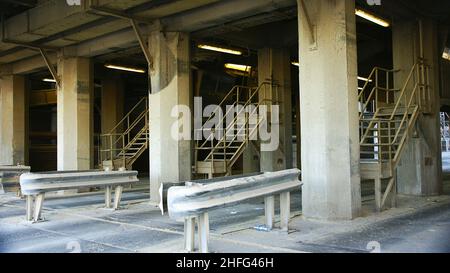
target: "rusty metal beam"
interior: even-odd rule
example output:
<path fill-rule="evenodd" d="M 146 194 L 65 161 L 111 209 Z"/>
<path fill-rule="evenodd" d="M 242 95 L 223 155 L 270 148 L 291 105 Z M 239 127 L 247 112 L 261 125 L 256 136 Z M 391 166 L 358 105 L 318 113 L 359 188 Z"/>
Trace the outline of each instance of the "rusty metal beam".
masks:
<path fill-rule="evenodd" d="M 44 49 L 40 48 L 39 49 L 39 50 L 45 62 L 45 63 L 49 70 L 52 75 L 52 76 L 56 82 L 57 87 L 59 88 L 61 87 L 60 80 L 57 74 L 56 70 L 51 63 Z"/>
<path fill-rule="evenodd" d="M 144 54 L 147 61 L 148 65 L 150 69 L 153 69 L 153 59 L 151 55 L 147 45 L 144 40 L 142 33 L 138 24 L 134 19 L 130 19 L 130 22 L 132 26 L 137 38 L 141 48 Z"/>

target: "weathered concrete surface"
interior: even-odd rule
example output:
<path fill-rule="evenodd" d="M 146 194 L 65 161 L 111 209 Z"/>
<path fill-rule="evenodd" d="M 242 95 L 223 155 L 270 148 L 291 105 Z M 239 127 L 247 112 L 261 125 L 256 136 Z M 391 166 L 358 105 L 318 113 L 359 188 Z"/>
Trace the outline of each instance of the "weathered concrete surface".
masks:
<path fill-rule="evenodd" d="M 176 139 L 177 135 L 172 133 L 174 131 L 191 132 L 191 121 L 183 122 L 190 113 L 185 113 L 179 118 L 175 106 L 188 106 L 191 110 L 192 98 L 190 67 L 190 50 L 189 35 L 182 33 L 163 33 L 158 31 L 152 33 L 149 38 L 149 49 L 153 58 L 153 67 L 149 69 L 151 82 L 151 94 L 149 94 L 150 140 L 150 198 L 153 203 L 159 204 L 159 188 L 161 183 L 166 183 L 190 180 L 192 169 L 192 144 L 190 140 L 182 139 Z M 174 128 L 174 124 L 179 120 L 181 128 Z"/>
<path fill-rule="evenodd" d="M 28 141 L 27 129 L 28 125 L 27 120 L 27 98 L 26 81 L 24 76 L 12 75 L 4 75 L 0 77 L 0 165 L 9 165 L 26 164 L 28 160 L 28 149 L 27 145 Z"/>
<path fill-rule="evenodd" d="M 94 159 L 93 142 L 93 66 L 90 59 L 84 58 L 65 56 L 61 53 L 58 59 L 58 75 L 61 81 L 61 85 L 57 91 L 57 135 L 58 139 L 57 148 L 57 167 L 59 171 L 70 170 L 84 170 L 93 169 Z"/>
<path fill-rule="evenodd" d="M 347 0 L 343 1 L 307 0 L 305 3 L 313 24 L 318 29 L 313 31 L 316 36 L 316 43 L 311 43 L 311 37 L 307 22 L 301 8 L 299 8 L 299 42 L 300 70 L 300 86 L 301 138 L 301 149 L 303 192 L 303 211 L 306 217 L 321 219 L 351 219 L 359 216 L 361 207 L 360 194 L 359 149 L 357 95 L 357 63 L 355 9 L 355 1 Z"/>
<path fill-rule="evenodd" d="M 352 221 L 316 221 L 304 219 L 300 214 L 301 196 L 299 192 L 292 194 L 292 210 L 289 234 L 277 231 L 269 232 L 256 231 L 253 227 L 262 224 L 264 219 L 264 208 L 263 199 L 210 213 L 211 237 L 209 248 L 211 252 L 367 252 L 366 246 L 371 241 L 379 241 L 382 252 L 450 252 L 450 195 L 431 198 L 419 197 L 399 197 L 399 207 L 379 214 L 373 213 L 373 195 L 373 184 L 363 184 L 363 211 L 366 218 L 358 218 Z M 160 214 L 159 209 L 148 207 L 148 191 L 124 193 L 123 198 L 124 209 L 114 212 L 103 208 L 103 194 L 84 194 L 75 198 L 47 199 L 44 209 L 46 217 L 49 221 L 35 224 L 28 224 L 24 222 L 25 202 L 11 195 L 0 196 L 0 252 L 72 252 L 79 245 L 82 252 L 183 252 L 183 223 L 174 221 Z"/>
<path fill-rule="evenodd" d="M 424 20 L 422 25 L 423 31 L 423 55 L 427 64 L 431 66 L 429 77 L 430 90 L 431 94 L 432 112 L 425 115 L 420 115 L 416 124 L 416 133 L 409 141 L 406 145 L 404 150 L 397 171 L 398 183 L 398 192 L 404 194 L 419 195 L 428 196 L 442 194 L 442 185 L 440 135 L 440 123 L 439 114 L 440 110 L 439 91 L 439 59 L 437 29 L 436 23 L 429 20 Z M 393 57 L 394 69 L 400 69 L 401 71 L 395 74 L 395 88 L 402 88 L 412 67 L 418 60 L 421 56 L 420 47 L 420 37 L 419 24 L 417 20 L 410 21 L 400 21 L 393 23 Z"/>
<path fill-rule="evenodd" d="M 289 49 L 283 49 L 265 48 L 258 51 L 258 80 L 260 85 L 265 81 L 272 81 L 278 86 L 263 89 L 259 96 L 259 100 L 271 100 L 273 105 L 279 105 L 279 120 L 278 124 L 272 124 L 269 128 L 272 126 L 279 126 L 279 136 L 278 147 L 272 151 L 260 150 L 260 171 L 277 171 L 292 168 L 293 164 L 292 159 L 292 95 L 291 78 L 291 63 Z M 262 143 L 267 143 L 271 141 L 265 141 Z"/>

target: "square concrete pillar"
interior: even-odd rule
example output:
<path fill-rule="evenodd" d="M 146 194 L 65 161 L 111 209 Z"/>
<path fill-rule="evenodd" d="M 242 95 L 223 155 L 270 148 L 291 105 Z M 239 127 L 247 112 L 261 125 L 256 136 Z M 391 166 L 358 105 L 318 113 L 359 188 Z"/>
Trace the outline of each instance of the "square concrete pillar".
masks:
<path fill-rule="evenodd" d="M 393 26 L 393 57 L 394 69 L 400 70 L 395 76 L 394 80 L 396 88 L 402 88 L 413 65 L 417 62 L 419 58 L 424 57 L 426 64 L 431 66 L 429 77 L 432 102 L 432 113 L 427 113 L 419 116 L 413 136 L 409 140 L 404 149 L 397 170 L 397 189 L 399 194 L 430 196 L 428 195 L 437 195 L 442 193 L 442 165 L 440 141 L 440 126 L 439 113 L 440 109 L 439 86 L 439 58 L 442 53 L 439 50 L 437 35 L 437 24 L 430 20 L 422 20 L 421 26 L 418 20 L 412 21 L 394 21 Z"/>
<path fill-rule="evenodd" d="M 330 1 L 326 0 L 305 0 L 306 10 L 311 20 L 313 39 L 302 7 L 298 4 L 299 16 L 300 107 L 301 117 L 301 158 L 302 180 L 304 184 L 302 188 L 302 206 L 304 217 L 334 220 L 344 219 L 352 219 L 360 215 L 361 205 L 360 175 L 359 168 L 359 154 L 357 82 L 357 57 L 355 11 L 355 2 L 351 0 Z"/>
<path fill-rule="evenodd" d="M 292 159 L 292 98 L 290 67 L 291 63 L 289 51 L 286 49 L 265 48 L 258 50 L 258 79 L 259 85 L 266 81 L 270 81 L 277 86 L 265 89 L 259 94 L 260 100 L 267 100 L 272 101 L 272 105 L 279 105 L 279 111 L 278 124 L 271 124 L 279 126 L 279 144 L 277 149 L 273 151 L 266 151 L 261 148 L 260 159 L 260 167 L 261 171 L 277 171 L 292 168 L 293 164 Z"/>
<path fill-rule="evenodd" d="M 62 171 L 67 170 L 86 170 L 94 168 L 93 135 L 93 66 L 91 60 L 87 58 L 73 57 L 68 57 L 61 55 L 58 58 L 58 75 L 60 79 L 60 86 L 57 91 L 57 160 L 58 170 Z"/>
<path fill-rule="evenodd" d="M 150 143 L 150 197 L 152 203 L 159 203 L 160 199 L 159 190 L 161 184 L 170 182 L 175 183 L 190 180 L 192 171 L 192 129 L 192 114 L 188 113 L 178 116 L 176 106 L 192 109 L 193 95 L 191 88 L 190 57 L 190 44 L 188 34 L 175 32 L 165 33 L 159 32 L 152 32 L 149 38 L 149 49 L 154 62 L 150 69 L 151 91 L 149 95 Z M 176 137 L 176 132 L 187 132 L 189 137 L 184 139 Z M 179 128 L 176 128 L 176 121 L 179 121 Z"/>
<path fill-rule="evenodd" d="M 24 76 L 14 75 L 8 75 L 0 77 L 0 165 L 7 165 L 28 164 L 28 149 L 27 145 L 28 141 L 28 137 L 27 132 L 28 128 L 27 119 L 28 111 L 26 83 Z"/>

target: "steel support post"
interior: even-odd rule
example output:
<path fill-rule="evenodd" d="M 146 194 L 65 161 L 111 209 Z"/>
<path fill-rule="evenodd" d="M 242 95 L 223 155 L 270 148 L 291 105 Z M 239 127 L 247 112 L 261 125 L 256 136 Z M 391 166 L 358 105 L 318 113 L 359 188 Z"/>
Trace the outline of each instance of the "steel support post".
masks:
<path fill-rule="evenodd" d="M 267 196 L 269 197 L 265 197 L 264 201 L 265 205 L 265 224 L 267 228 L 271 230 L 272 229 L 274 224 L 275 202 L 275 197 L 273 196 Z"/>

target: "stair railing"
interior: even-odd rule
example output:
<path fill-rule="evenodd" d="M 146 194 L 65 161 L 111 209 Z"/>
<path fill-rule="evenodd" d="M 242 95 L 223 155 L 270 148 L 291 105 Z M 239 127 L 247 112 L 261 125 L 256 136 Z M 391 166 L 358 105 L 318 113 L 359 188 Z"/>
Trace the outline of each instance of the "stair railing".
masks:
<path fill-rule="evenodd" d="M 239 104 L 241 95 L 247 93 L 249 98 L 253 87 L 237 85 L 231 89 L 217 106 L 213 112 L 213 114 L 206 119 L 205 123 L 209 121 L 214 117 L 216 112 L 220 110 L 222 111 L 226 105 L 227 101 L 229 104 L 229 100 L 231 97 L 232 101 L 231 106 L 235 106 Z M 214 135 L 217 130 L 221 130 L 221 128 L 211 128 L 211 132 L 205 140 L 201 141 L 197 141 L 196 147 L 201 148 L 205 147 L 206 145 L 210 144 L 211 139 L 214 139 Z M 225 118 L 234 107 L 230 107 L 225 113 L 220 121 L 223 122 L 224 116 Z M 202 135 L 204 129 L 203 128 L 196 129 L 194 133 L 198 133 L 199 130 Z M 233 99 L 233 94 L 237 98 Z"/>
<path fill-rule="evenodd" d="M 363 106 L 361 110 L 360 118 L 361 138 L 360 142 L 362 146 L 370 146 L 374 147 L 373 155 L 380 163 L 384 160 L 388 160 L 392 164 L 391 168 L 395 168 L 398 162 L 405 143 L 409 133 L 417 117 L 419 110 L 425 112 L 431 108 L 431 93 L 429 90 L 429 67 L 420 59 L 410 70 L 401 90 L 391 89 L 388 82 L 390 76 L 385 77 L 385 87 L 379 87 L 378 71 L 382 71 L 386 73 L 395 73 L 399 71 L 374 68 L 369 78 L 358 97 Z M 389 103 L 392 95 L 388 97 L 387 92 L 392 91 L 401 91 L 397 97 L 394 92 L 393 111 L 385 118 L 379 116 L 383 107 L 379 105 L 378 98 L 380 90 L 385 91 L 386 95 L 385 101 Z M 373 117 L 366 119 L 364 113 L 371 102 L 374 106 Z M 370 92 L 366 91 L 370 80 L 374 81 L 374 85 Z M 387 135 L 382 134 L 382 129 L 387 129 Z M 377 131 L 376 135 L 370 136 L 371 131 Z M 371 138 L 375 143 L 368 144 Z M 368 123 L 367 128 L 363 127 Z M 388 154 L 387 159 L 384 155 Z"/>
<path fill-rule="evenodd" d="M 246 89 L 248 95 L 247 99 L 240 109 L 235 113 L 232 121 L 227 124 L 224 128 L 214 128 L 206 140 L 200 145 L 196 145 L 196 165 L 198 160 L 197 155 L 199 150 L 209 150 L 208 154 L 205 158 L 205 160 L 209 159 L 211 163 L 211 173 L 213 173 L 213 169 L 215 166 L 215 160 L 214 155 L 217 151 L 222 150 L 224 169 L 228 172 L 237 159 L 237 155 L 240 154 L 243 149 L 250 139 L 250 136 L 254 134 L 262 121 L 260 117 L 254 127 L 250 131 L 249 126 L 251 116 L 256 114 L 259 106 L 267 100 L 263 99 L 260 99 L 259 94 L 263 88 L 270 86 L 274 86 L 271 82 L 267 81 L 261 84 L 257 87 L 243 87 L 237 88 L 233 87 L 226 97 L 236 91 L 238 92 L 241 89 Z M 244 131 L 244 138 L 242 142 L 229 160 L 227 160 L 227 151 L 233 144 L 235 142 L 242 131 Z M 220 120 L 218 124 L 225 124 L 227 116 L 234 108 L 230 107 Z M 214 139 L 214 134 L 216 130 L 222 130 L 221 138 L 215 144 Z M 238 119 L 242 118 L 242 114 L 245 114 L 244 122 L 239 124 L 241 127 L 237 129 L 237 133 L 235 133 Z M 255 106 L 251 113 L 246 113 L 247 107 L 251 104 Z M 240 101 L 239 93 L 236 96 L 237 100 L 233 102 L 232 106 L 238 105 Z M 255 103 L 253 102 L 255 98 L 259 100 Z M 233 134 L 230 140 L 230 130 Z M 223 106 L 224 98 L 220 105 Z M 208 120 L 212 118 L 211 116 Z"/>
<path fill-rule="evenodd" d="M 119 158 L 123 160 L 123 166 L 126 166 L 126 151 L 135 140 L 141 135 L 144 128 L 148 133 L 148 126 L 149 122 L 148 115 L 149 111 L 148 104 L 148 98 L 143 96 L 135 105 L 110 131 L 109 133 L 100 135 L 101 147 L 99 150 L 100 163 L 109 160 L 113 161 Z M 135 134 L 136 129 L 140 130 Z M 145 135 L 148 141 L 147 132 Z"/>

